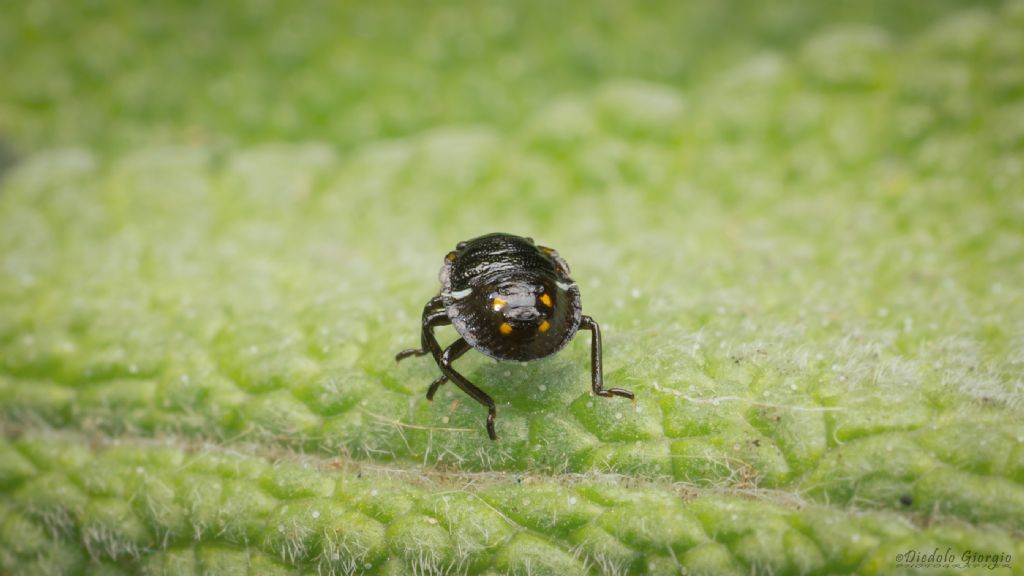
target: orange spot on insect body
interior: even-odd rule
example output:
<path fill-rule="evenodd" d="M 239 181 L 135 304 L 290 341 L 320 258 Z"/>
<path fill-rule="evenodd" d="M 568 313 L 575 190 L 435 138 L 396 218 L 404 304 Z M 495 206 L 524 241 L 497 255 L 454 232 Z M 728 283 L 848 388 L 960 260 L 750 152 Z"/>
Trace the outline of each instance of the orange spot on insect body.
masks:
<path fill-rule="evenodd" d="M 552 301 L 550 295 L 545 292 L 540 295 L 539 300 L 543 305 L 549 308 L 553 307 Z"/>
<path fill-rule="evenodd" d="M 500 298 L 494 298 L 492 302 L 492 307 L 494 311 L 500 311 L 506 306 L 507 302 Z"/>
<path fill-rule="evenodd" d="M 545 333 L 550 328 L 550 324 L 547 320 L 543 320 L 539 326 L 538 325 L 538 329 L 541 333 Z"/>
<path fill-rule="evenodd" d="M 504 335 L 508 335 L 511 334 L 512 330 L 513 330 L 510 324 L 506 323 L 503 322 L 500 326 L 499 328 L 500 332 Z"/>

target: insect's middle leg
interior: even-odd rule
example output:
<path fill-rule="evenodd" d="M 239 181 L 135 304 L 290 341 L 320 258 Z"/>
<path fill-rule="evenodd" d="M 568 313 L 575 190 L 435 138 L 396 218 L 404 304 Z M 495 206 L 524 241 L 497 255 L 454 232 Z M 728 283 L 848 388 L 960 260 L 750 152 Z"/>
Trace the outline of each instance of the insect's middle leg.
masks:
<path fill-rule="evenodd" d="M 604 397 L 619 396 L 631 399 L 634 399 L 634 395 L 631 391 L 619 388 L 604 388 L 603 383 L 602 354 L 602 344 L 600 328 L 598 324 L 591 317 L 584 315 L 581 319 L 581 329 L 587 329 L 592 331 L 591 361 L 592 389 L 594 394 Z"/>
<path fill-rule="evenodd" d="M 428 388 L 426 395 L 426 398 L 431 402 L 439 387 L 448 382 L 448 377 L 443 374 L 433 381 Z"/>
<path fill-rule="evenodd" d="M 459 338 L 444 351 L 439 364 L 445 376 L 475 400 L 488 408 L 488 414 L 486 426 L 488 434 L 491 440 L 498 440 L 495 430 L 496 405 L 490 396 L 470 382 L 452 367 L 452 362 L 461 356 L 470 349 L 470 345 L 463 338 Z"/>
<path fill-rule="evenodd" d="M 435 296 L 424 307 L 422 316 L 421 347 L 403 350 L 395 355 L 396 363 L 411 356 L 421 356 L 431 353 L 436 362 L 440 362 L 442 350 L 433 334 L 433 329 L 437 327 L 447 325 L 451 323 L 444 308 L 443 302 L 440 296 Z"/>
<path fill-rule="evenodd" d="M 445 350 L 442 355 L 442 362 L 438 364 L 443 370 L 442 363 L 450 365 L 467 351 L 471 348 L 467 345 L 461 346 L 457 349 L 455 347 L 460 342 L 455 342 Z M 449 381 L 448 376 L 444 373 L 434 381 L 433 381 L 428 389 L 426 396 L 428 400 L 432 401 L 435 394 L 439 387 Z M 465 344 L 464 340 L 460 338 L 459 341 Z"/>

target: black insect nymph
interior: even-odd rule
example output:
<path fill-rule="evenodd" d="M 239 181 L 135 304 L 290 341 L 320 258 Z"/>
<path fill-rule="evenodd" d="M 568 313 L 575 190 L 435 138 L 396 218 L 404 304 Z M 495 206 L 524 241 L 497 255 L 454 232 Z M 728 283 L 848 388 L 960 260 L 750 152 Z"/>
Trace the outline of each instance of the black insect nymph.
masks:
<path fill-rule="evenodd" d="M 494 427 L 496 408 L 491 397 L 453 369 L 452 363 L 471 348 L 498 360 L 529 361 L 549 356 L 565 347 L 580 329 L 592 330 L 592 391 L 601 397 L 620 396 L 632 399 L 633 393 L 625 389 L 603 387 L 601 338 L 598 324 L 591 317 L 583 315 L 579 289 L 569 275 L 569 266 L 553 249 L 536 245 L 532 239 L 501 233 L 494 233 L 459 243 L 455 249 L 447 254 L 440 272 L 441 291 L 424 306 L 422 321 L 421 348 L 402 351 L 395 356 L 397 361 L 412 356 L 432 355 L 443 374 L 428 387 L 427 398 L 431 400 L 439 387 L 450 380 L 488 409 L 487 430 L 492 441 L 497 439 Z M 446 349 L 442 350 L 433 333 L 433 328 L 452 324 L 460 337 Z"/>

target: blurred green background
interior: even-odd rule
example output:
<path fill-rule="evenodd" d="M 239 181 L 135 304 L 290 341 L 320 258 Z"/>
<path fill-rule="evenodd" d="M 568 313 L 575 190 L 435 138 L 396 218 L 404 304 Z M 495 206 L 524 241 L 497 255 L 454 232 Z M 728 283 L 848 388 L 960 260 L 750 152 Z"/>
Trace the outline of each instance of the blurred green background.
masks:
<path fill-rule="evenodd" d="M 427 8 L 399 3 L 253 3 L 20 2 L 2 6 L 0 40 L 0 572 L 15 574 L 506 574 L 845 574 L 942 573 L 897 559 L 909 550 L 1011 554 L 1008 565 L 949 567 L 949 572 L 1020 573 L 1024 537 L 1024 2 L 946 2 L 445 3 Z M 499 444 L 486 439 L 483 409 L 447 385 L 432 404 L 422 396 L 438 370 L 426 358 L 394 364 L 394 352 L 417 344 L 421 306 L 436 292 L 441 258 L 459 241 L 493 231 L 530 235 L 564 255 L 581 287 L 585 310 L 605 328 L 605 381 L 637 392 L 636 403 L 590 397 L 586 336 L 552 358 L 524 365 L 494 363 L 469 353 L 459 368 L 497 400 Z"/>
<path fill-rule="evenodd" d="M 616 2 L 516 2 L 445 3 L 417 11 L 404 2 L 307 2 L 301 6 L 265 1 L 194 4 L 156 1 L 143 7 L 131 2 L 16 2 L 7 4 L 0 28 L 5 80 L 0 87 L 0 130 L 13 147 L 22 150 L 78 145 L 117 150 L 156 142 L 234 144 L 317 139 L 347 150 L 374 139 L 404 136 L 445 123 L 485 123 L 506 131 L 520 125 L 540 107 L 565 93 L 590 92 L 609 79 L 628 77 L 660 83 L 682 90 L 698 90 L 759 53 L 795 56 L 820 33 L 850 28 L 867 31 L 874 55 L 887 60 L 904 39 L 916 38 L 953 13 L 967 18 L 957 34 L 981 33 L 978 18 L 999 18 L 999 4 L 938 0 L 926 3 L 858 2 L 693 2 L 653 4 L 639 9 Z M 870 85 L 890 79 L 890 66 L 864 61 L 852 80 Z M 819 55 L 819 67 L 828 68 L 871 56 L 871 45 L 850 51 Z M 1006 47 L 1005 58 L 1018 58 L 1015 45 Z M 947 38 L 947 42 L 971 42 L 971 38 Z"/>

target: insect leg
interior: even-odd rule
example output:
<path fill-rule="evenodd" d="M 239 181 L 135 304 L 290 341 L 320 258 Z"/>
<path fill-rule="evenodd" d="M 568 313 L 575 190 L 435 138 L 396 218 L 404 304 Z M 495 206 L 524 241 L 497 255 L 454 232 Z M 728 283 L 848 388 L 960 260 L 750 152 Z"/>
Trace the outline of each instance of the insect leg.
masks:
<path fill-rule="evenodd" d="M 581 329 L 586 329 L 591 330 L 592 334 L 591 358 L 592 388 L 594 394 L 605 397 L 618 396 L 634 399 L 634 395 L 631 391 L 619 388 L 611 388 L 605 389 L 603 385 L 602 352 L 601 332 L 598 323 L 588 316 L 584 315 L 581 319 Z"/>
<path fill-rule="evenodd" d="M 426 394 L 426 398 L 430 401 L 432 401 L 435 394 L 439 387 L 447 382 L 448 382 L 448 377 L 443 374 L 433 381 L 429 387 Z"/>
<path fill-rule="evenodd" d="M 491 440 L 497 440 L 494 424 L 496 416 L 496 405 L 490 396 L 470 382 L 452 367 L 452 362 L 469 350 L 470 346 L 463 338 L 459 338 L 444 351 L 439 364 L 445 376 L 474 399 L 488 408 L 487 431 Z"/>
<path fill-rule="evenodd" d="M 442 363 L 450 367 L 451 363 L 455 361 L 471 348 L 467 345 L 463 345 L 454 351 L 453 349 L 458 342 L 454 342 L 442 355 Z M 442 374 L 429 387 L 427 393 L 427 399 L 431 401 L 439 387 L 449 381 L 448 375 Z M 459 339 L 462 344 L 466 344 L 464 339 Z M 441 363 L 438 365 L 444 370 Z"/>
<path fill-rule="evenodd" d="M 404 350 L 396 354 L 395 361 L 399 362 L 407 357 L 426 355 L 429 351 L 434 357 L 436 362 L 440 362 L 441 349 L 432 333 L 432 329 L 439 326 L 450 324 L 450 320 L 445 312 L 443 302 L 440 296 L 435 296 L 424 307 L 422 318 L 421 347 Z"/>
<path fill-rule="evenodd" d="M 458 342 L 453 342 L 449 347 L 445 348 L 441 356 L 441 361 L 437 366 L 444 364 L 451 366 L 453 362 L 460 359 L 469 349 L 469 345 L 460 337 Z M 441 374 L 437 379 L 430 383 L 430 387 L 427 390 L 427 400 L 433 401 L 438 388 L 449 379 L 446 375 Z M 467 345 L 461 345 L 458 349 L 452 349 L 460 342 Z"/>
<path fill-rule="evenodd" d="M 421 356 L 431 353 L 439 367 L 441 367 L 441 358 L 443 353 L 433 333 L 433 328 L 450 324 L 450 320 L 445 312 L 441 298 L 439 296 L 433 298 L 425 305 L 422 318 L 421 349 L 409 349 L 399 352 L 396 356 L 396 362 L 412 356 Z M 431 401 L 438 388 L 448 381 L 448 376 L 443 374 L 432 382 L 427 391 L 426 398 Z"/>

